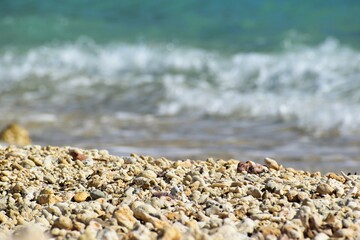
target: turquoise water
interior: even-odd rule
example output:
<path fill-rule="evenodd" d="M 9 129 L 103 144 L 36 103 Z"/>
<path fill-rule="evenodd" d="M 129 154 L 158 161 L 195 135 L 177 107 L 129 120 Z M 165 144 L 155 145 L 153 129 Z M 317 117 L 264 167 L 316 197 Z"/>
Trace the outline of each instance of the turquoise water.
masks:
<path fill-rule="evenodd" d="M 349 1 L 268 1 L 241 1 L 231 0 L 223 2 L 214 0 L 206 1 L 193 1 L 187 0 L 175 2 L 169 2 L 164 0 L 146 1 L 115 1 L 73 0 L 55 1 L 29 0 L 21 1 L 3 0 L 0 4 L 0 46 L 30 46 L 49 43 L 69 42 L 77 40 L 80 36 L 86 36 L 100 43 L 104 43 L 124 41 L 129 42 L 172 43 L 188 46 L 216 49 L 222 51 L 272 51 L 282 49 L 286 39 L 307 44 L 318 44 L 330 37 L 337 39 L 344 45 L 356 48 L 360 48 L 360 25 L 358 19 L 360 12 L 360 5 L 357 0 Z"/>
<path fill-rule="evenodd" d="M 109 149 L 113 153 L 126 155 L 132 152 L 177 158 L 197 158 L 216 157 L 258 160 L 266 156 L 275 157 L 287 165 L 310 169 L 331 170 L 352 170 L 360 166 L 360 41 L 360 1 L 181 1 L 177 2 L 159 1 L 12 1 L 2 0 L 0 7 L 0 128 L 12 121 L 17 121 L 29 129 L 36 144 L 69 145 Z"/>

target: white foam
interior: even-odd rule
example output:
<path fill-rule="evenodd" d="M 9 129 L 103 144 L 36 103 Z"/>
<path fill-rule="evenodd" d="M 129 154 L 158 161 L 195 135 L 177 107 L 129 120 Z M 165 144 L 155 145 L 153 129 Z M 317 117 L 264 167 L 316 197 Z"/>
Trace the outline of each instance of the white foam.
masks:
<path fill-rule="evenodd" d="M 117 112 L 131 112 L 135 114 L 150 113 L 164 115 L 191 114 L 201 114 L 255 118 L 271 118 L 296 122 L 298 126 L 310 129 L 327 130 L 335 128 L 343 132 L 360 130 L 360 52 L 341 45 L 335 39 L 330 39 L 315 47 L 298 47 L 289 48 L 280 53 L 239 53 L 232 55 L 222 55 L 205 50 L 177 47 L 168 48 L 159 46 L 116 44 L 102 46 L 91 43 L 80 42 L 58 46 L 46 46 L 35 48 L 23 53 L 9 51 L 0 55 L 0 101 L 9 104 L 16 104 L 18 99 L 25 95 L 28 100 L 26 107 L 40 105 L 48 108 L 61 109 L 71 106 L 75 109 L 91 108 L 94 114 L 100 109 L 106 109 Z"/>

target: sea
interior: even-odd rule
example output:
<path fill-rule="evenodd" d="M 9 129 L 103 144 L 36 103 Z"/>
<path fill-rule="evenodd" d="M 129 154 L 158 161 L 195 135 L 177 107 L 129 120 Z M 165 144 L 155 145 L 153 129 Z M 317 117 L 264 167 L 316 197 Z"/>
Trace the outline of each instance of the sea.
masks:
<path fill-rule="evenodd" d="M 264 157 L 274 158 L 284 166 L 311 171 L 357 173 L 360 169 L 360 0 L 299 1 L 263 0 L 210 0 L 154 1 L 126 0 L 122 1 L 74 0 L 51 1 L 35 0 L 0 0 L 0 129 L 12 122 L 17 122 L 29 130 L 34 144 L 104 149 L 115 155 L 127 155 L 134 153 L 172 159 L 200 159 L 213 158 L 251 160 L 261 163 Z"/>

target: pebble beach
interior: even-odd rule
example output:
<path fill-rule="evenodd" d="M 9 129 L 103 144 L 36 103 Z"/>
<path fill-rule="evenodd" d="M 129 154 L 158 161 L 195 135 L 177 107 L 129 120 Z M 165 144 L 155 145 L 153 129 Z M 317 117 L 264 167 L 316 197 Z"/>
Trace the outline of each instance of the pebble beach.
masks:
<path fill-rule="evenodd" d="M 87 150 L 70 147 L 44 147 L 32 145 L 21 148 L 12 146 L 0 147 L 0 239 L 38 239 L 104 239 L 108 240 L 129 239 L 259 239 L 360 239 L 360 176 L 341 172 L 324 174 L 299 170 L 280 165 L 274 160 L 266 157 L 261 164 L 250 161 L 226 160 L 209 158 L 205 160 L 172 160 L 132 154 L 126 157 L 110 155 L 106 150 Z"/>
<path fill-rule="evenodd" d="M 183 0 L 171 5 L 165 1 L 97 0 L 27 1 L 0 0 L 0 240 L 306 240 L 360 240 L 360 1 L 230 1 L 203 1 Z"/>

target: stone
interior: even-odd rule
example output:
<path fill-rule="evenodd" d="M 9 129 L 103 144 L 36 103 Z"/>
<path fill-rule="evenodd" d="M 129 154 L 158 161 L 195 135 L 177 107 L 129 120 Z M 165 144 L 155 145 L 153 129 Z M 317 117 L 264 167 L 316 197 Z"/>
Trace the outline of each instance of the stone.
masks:
<path fill-rule="evenodd" d="M 314 213 L 310 216 L 309 217 L 309 225 L 310 229 L 318 231 L 320 231 L 320 228 L 322 224 L 322 220 L 321 216 L 317 215 L 319 214 Z"/>
<path fill-rule="evenodd" d="M 5 223 L 8 221 L 8 217 L 2 212 L 0 212 L 0 224 Z"/>
<path fill-rule="evenodd" d="M 265 158 L 264 161 L 266 166 L 270 169 L 278 170 L 280 169 L 280 165 L 273 159 L 269 158 Z"/>
<path fill-rule="evenodd" d="M 191 161 L 188 159 L 189 160 L 181 161 L 177 161 L 174 163 L 174 167 L 176 168 L 179 167 L 190 168 L 192 165 Z"/>
<path fill-rule="evenodd" d="M 41 225 L 37 224 L 27 224 L 23 226 L 22 226 L 14 231 L 13 236 L 15 236 L 17 237 L 13 239 L 26 240 L 35 240 L 33 239 L 40 240 L 45 240 L 49 239 L 49 236 L 43 232 L 45 232 L 45 230 Z"/>
<path fill-rule="evenodd" d="M 254 198 L 260 199 L 262 197 L 262 193 L 259 189 L 255 188 L 251 188 L 248 190 L 248 194 L 252 195 Z"/>
<path fill-rule="evenodd" d="M 16 183 L 12 189 L 13 193 L 19 193 L 25 190 L 24 187 L 25 186 L 21 183 Z"/>
<path fill-rule="evenodd" d="M 107 196 L 106 193 L 97 189 L 90 191 L 90 197 L 94 200 L 101 198 L 105 198 L 105 200 Z"/>
<path fill-rule="evenodd" d="M 326 183 L 322 183 L 318 185 L 316 189 L 316 192 L 320 194 L 321 195 L 330 194 L 335 190 L 327 184 Z"/>
<path fill-rule="evenodd" d="M 78 213 L 75 218 L 76 221 L 81 223 L 85 223 L 83 224 L 87 225 L 89 224 L 89 222 L 98 217 L 98 214 L 93 211 L 92 212 L 89 208 L 89 210 L 82 210 L 81 213 Z"/>
<path fill-rule="evenodd" d="M 250 218 L 246 217 L 248 218 L 245 218 L 242 222 L 237 225 L 238 227 L 238 231 L 242 233 L 247 233 L 245 234 L 251 233 L 249 234 L 253 233 L 256 226 L 256 225 L 255 221 Z"/>
<path fill-rule="evenodd" d="M 119 240 L 119 237 L 115 230 L 111 229 L 106 228 L 108 229 L 103 229 L 98 232 L 96 236 L 97 239 L 106 240 Z"/>
<path fill-rule="evenodd" d="M 157 236 L 153 236 L 151 232 L 148 228 L 143 225 L 137 224 L 135 227 L 132 231 L 128 233 L 127 237 L 124 239 L 139 240 L 148 240 L 157 239 Z"/>
<path fill-rule="evenodd" d="M 90 157 L 86 158 L 83 162 L 85 166 L 92 167 L 94 164 L 94 159 L 92 158 L 88 158 Z"/>
<path fill-rule="evenodd" d="M 26 159 L 23 161 L 22 160 L 22 165 L 24 168 L 31 169 L 31 168 L 36 166 L 36 165 L 33 161 Z"/>
<path fill-rule="evenodd" d="M 75 194 L 73 198 L 75 202 L 82 202 L 87 200 L 87 198 L 91 195 L 87 192 L 81 191 L 83 192 L 79 192 Z"/>
<path fill-rule="evenodd" d="M 272 215 L 273 214 L 265 213 L 256 213 L 252 215 L 251 218 L 255 220 L 260 220 L 262 221 L 271 219 Z"/>
<path fill-rule="evenodd" d="M 309 194 L 305 192 L 299 192 L 297 195 L 297 197 L 300 202 L 304 201 L 304 200 L 309 198 Z"/>
<path fill-rule="evenodd" d="M 314 238 L 314 240 L 325 240 L 329 239 L 329 236 L 324 233 L 318 233 Z"/>
<path fill-rule="evenodd" d="M 43 162 L 40 158 L 36 157 L 30 155 L 30 156 L 27 157 L 37 165 L 35 166 L 43 166 Z"/>
<path fill-rule="evenodd" d="M 71 219 L 68 217 L 64 216 L 60 216 L 59 218 L 54 221 L 53 227 L 55 227 L 61 229 L 71 230 L 73 228 L 73 224 Z"/>
<path fill-rule="evenodd" d="M 329 178 L 334 179 L 342 183 L 345 183 L 346 181 L 345 177 L 338 175 L 332 172 L 328 173 L 326 176 Z"/>
<path fill-rule="evenodd" d="M 50 232 L 51 234 L 55 236 L 59 236 L 60 234 L 60 229 L 58 228 L 52 228 Z"/>
<path fill-rule="evenodd" d="M 335 195 L 338 197 L 340 197 L 344 195 L 345 193 L 344 189 L 341 187 L 336 187 L 334 191 L 335 191 Z"/>
<path fill-rule="evenodd" d="M 240 173 L 244 171 L 249 173 L 252 174 L 259 174 L 265 171 L 265 169 L 262 165 L 258 164 L 255 163 L 251 161 L 246 161 L 248 162 L 239 162 L 237 168 L 237 172 Z"/>
<path fill-rule="evenodd" d="M 139 177 L 143 177 L 149 179 L 154 179 L 158 176 L 157 175 L 154 171 L 150 170 L 146 170 L 144 171 L 141 173 L 140 173 Z"/>
<path fill-rule="evenodd" d="M 69 153 L 72 157 L 73 162 L 74 161 L 79 160 L 79 161 L 83 161 L 87 159 L 87 156 L 82 153 L 79 150 L 73 149 L 69 151 Z"/>
<path fill-rule="evenodd" d="M 334 237 L 341 238 L 345 238 L 350 239 L 354 237 L 354 230 L 350 228 L 342 228 L 344 229 L 340 229 L 336 231 L 333 235 Z"/>
<path fill-rule="evenodd" d="M 13 144 L 21 146 L 30 145 L 31 141 L 29 133 L 25 128 L 16 123 L 11 123 L 3 129 L 0 133 L 0 140 L 10 144 Z"/>
<path fill-rule="evenodd" d="M 205 214 L 208 216 L 214 215 L 218 215 L 220 212 L 220 208 L 218 206 L 214 205 L 213 205 L 209 207 L 205 210 Z"/>
<path fill-rule="evenodd" d="M 81 222 L 75 221 L 74 220 L 73 226 L 74 230 L 76 230 L 80 232 L 83 232 L 85 228 L 85 224 Z"/>
<path fill-rule="evenodd" d="M 168 223 L 161 220 L 161 216 L 156 209 L 154 209 L 151 205 L 142 203 L 138 201 L 133 203 L 131 208 L 134 214 L 134 217 L 139 220 L 146 222 L 149 222 L 154 225 L 155 228 L 159 229 L 163 229 L 164 227 L 169 225 Z"/>
<path fill-rule="evenodd" d="M 96 237 L 101 230 L 103 229 L 102 225 L 98 222 L 93 220 L 90 220 L 85 230 L 85 233 L 87 237 L 87 239 L 96 239 Z"/>
<path fill-rule="evenodd" d="M 58 196 L 56 196 L 53 194 L 40 194 L 37 199 L 37 202 L 40 204 L 55 204 L 53 203 L 61 202 L 62 200 L 62 198 Z"/>
<path fill-rule="evenodd" d="M 265 185 L 265 189 L 269 191 L 269 192 L 278 193 L 280 190 L 280 184 L 279 184 L 273 180 L 268 180 L 270 181 L 267 181 Z"/>
<path fill-rule="evenodd" d="M 286 234 L 290 239 L 297 239 L 302 240 L 304 239 L 304 235 L 302 230 L 301 230 L 299 226 L 295 225 L 294 225 L 287 224 L 282 227 L 282 232 Z"/>
<path fill-rule="evenodd" d="M 18 233 L 27 222 L 34 222 L 42 226 L 55 239 L 104 239 L 108 240 L 123 239 L 264 239 L 324 239 L 331 238 L 355 239 L 360 236 L 360 210 L 359 193 L 360 179 L 355 175 L 343 175 L 345 182 L 337 175 L 322 175 L 318 172 L 313 172 L 284 168 L 280 165 L 278 171 L 271 160 L 264 166 L 248 161 L 212 159 L 180 162 L 146 156 L 132 155 L 131 161 L 123 157 L 109 155 L 106 151 L 78 149 L 70 147 L 32 146 L 21 148 L 14 146 L 0 147 L 0 236 L 11 232 Z M 80 155 L 75 157 L 70 151 L 77 151 Z M 89 159 L 93 159 L 93 164 L 86 164 Z M 86 160 L 80 160 L 82 154 Z"/>
<path fill-rule="evenodd" d="M 275 228 L 271 226 L 263 226 L 259 228 L 259 230 L 263 235 L 265 238 L 270 235 L 273 235 L 277 237 L 280 236 L 281 232 L 280 229 Z"/>
<path fill-rule="evenodd" d="M 122 205 L 114 211 L 113 215 L 118 222 L 118 224 L 119 224 L 129 229 L 131 229 L 133 228 L 136 221 L 136 220 L 131 209 L 126 205 Z"/>
<path fill-rule="evenodd" d="M 248 236 L 238 231 L 235 226 L 229 225 L 225 225 L 220 227 L 219 227 L 213 235 L 211 235 L 211 239 L 215 239 L 240 240 L 245 240 L 249 239 Z"/>
<path fill-rule="evenodd" d="M 290 190 L 286 195 L 287 198 L 289 202 L 295 202 L 299 201 L 298 194 L 299 193 L 295 190 Z"/>
<path fill-rule="evenodd" d="M 178 228 L 173 226 L 166 226 L 162 231 L 162 235 L 160 239 L 165 240 L 180 240 L 182 235 L 181 234 Z"/>

